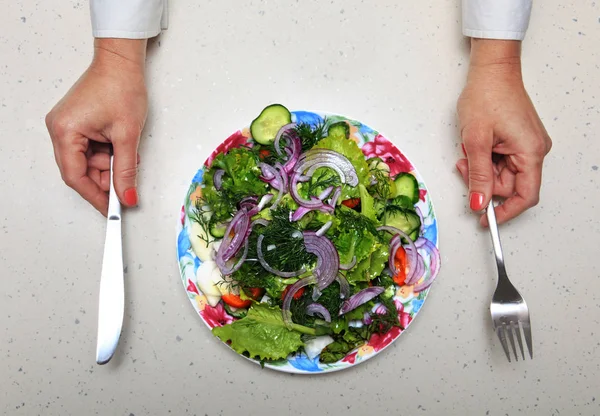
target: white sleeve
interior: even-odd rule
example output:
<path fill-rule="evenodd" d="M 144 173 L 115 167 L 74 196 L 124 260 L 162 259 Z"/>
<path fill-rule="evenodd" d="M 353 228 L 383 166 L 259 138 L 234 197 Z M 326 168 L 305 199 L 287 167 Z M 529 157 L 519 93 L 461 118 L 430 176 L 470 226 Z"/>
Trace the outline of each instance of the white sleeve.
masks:
<path fill-rule="evenodd" d="M 167 0 L 90 0 L 91 15 L 93 36 L 99 38 L 117 38 L 140 39 L 150 38 L 158 35 L 162 29 L 166 29 L 168 21 L 167 6 Z"/>
<path fill-rule="evenodd" d="M 462 22 L 463 34 L 469 37 L 514 40 L 523 40 L 529 23 L 532 5 L 532 0 L 462 0 Z"/>

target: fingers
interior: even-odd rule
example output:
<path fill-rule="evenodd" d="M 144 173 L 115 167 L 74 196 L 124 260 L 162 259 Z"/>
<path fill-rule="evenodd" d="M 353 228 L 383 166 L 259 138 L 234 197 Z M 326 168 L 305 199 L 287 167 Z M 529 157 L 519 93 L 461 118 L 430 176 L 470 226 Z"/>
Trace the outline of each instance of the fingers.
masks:
<path fill-rule="evenodd" d="M 491 128 L 476 126 L 466 126 L 462 132 L 462 137 L 467 156 L 468 164 L 469 196 L 470 208 L 475 211 L 481 211 L 488 204 L 493 192 L 494 180 L 494 175 L 492 159 L 493 133 Z"/>
<path fill-rule="evenodd" d="M 542 162 L 531 162 L 526 164 L 521 171 L 516 174 L 515 181 L 515 194 L 507 199 L 504 203 L 496 207 L 495 211 L 498 223 L 502 224 L 516 217 L 528 209 L 536 205 L 539 201 L 539 197 L 541 182 Z M 487 225 L 487 222 L 482 223 Z"/>
<path fill-rule="evenodd" d="M 106 217 L 108 208 L 108 196 L 93 179 L 88 176 L 88 164 L 84 151 L 74 146 L 65 147 L 59 145 L 58 150 L 61 154 L 58 158 L 60 161 L 59 169 L 60 167 L 62 177 L 65 183 L 76 191 L 86 200 Z"/>
<path fill-rule="evenodd" d="M 134 130 L 125 133 L 121 138 L 116 138 L 113 142 L 114 158 L 113 171 L 115 190 L 120 200 L 124 205 L 132 207 L 138 204 L 137 182 L 138 160 L 137 150 L 139 141 L 139 132 Z"/>

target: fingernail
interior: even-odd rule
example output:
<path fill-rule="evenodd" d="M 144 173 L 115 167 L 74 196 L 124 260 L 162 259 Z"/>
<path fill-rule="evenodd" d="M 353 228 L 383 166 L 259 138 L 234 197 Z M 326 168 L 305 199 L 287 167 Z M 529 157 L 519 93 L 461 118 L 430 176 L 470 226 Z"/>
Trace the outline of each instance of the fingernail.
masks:
<path fill-rule="evenodd" d="M 464 143 L 461 143 L 462 150 L 465 157 L 467 156 L 466 149 L 464 145 Z"/>
<path fill-rule="evenodd" d="M 129 188 L 124 192 L 124 196 L 125 202 L 128 206 L 136 206 L 138 203 L 138 194 L 136 188 Z"/>
<path fill-rule="evenodd" d="M 482 193 L 476 192 L 472 192 L 470 195 L 470 206 L 471 210 L 475 211 L 479 211 L 483 210 L 484 196 Z"/>

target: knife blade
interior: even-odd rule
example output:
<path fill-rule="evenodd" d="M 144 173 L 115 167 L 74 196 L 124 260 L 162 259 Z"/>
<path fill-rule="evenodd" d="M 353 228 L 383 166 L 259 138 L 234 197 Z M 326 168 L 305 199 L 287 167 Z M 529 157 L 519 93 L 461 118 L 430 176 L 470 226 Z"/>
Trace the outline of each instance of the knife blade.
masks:
<path fill-rule="evenodd" d="M 106 234 L 101 275 L 99 299 L 98 330 L 96 356 L 96 362 L 101 365 L 107 363 L 113 356 L 120 338 L 124 313 L 124 282 L 121 225 L 121 206 L 114 188 L 113 177 L 113 157 L 111 154 L 110 167 L 110 180 L 109 201 Z"/>

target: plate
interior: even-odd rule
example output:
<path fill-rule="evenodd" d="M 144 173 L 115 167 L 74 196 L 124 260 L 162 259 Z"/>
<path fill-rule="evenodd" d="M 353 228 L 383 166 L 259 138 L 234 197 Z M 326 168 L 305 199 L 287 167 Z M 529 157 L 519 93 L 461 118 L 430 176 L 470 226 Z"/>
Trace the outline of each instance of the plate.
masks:
<path fill-rule="evenodd" d="M 193 206 L 192 202 L 202 191 L 200 185 L 205 170 L 217 154 L 245 144 L 250 136 L 249 128 L 246 127 L 234 133 L 215 149 L 202 166 L 195 172 L 180 211 L 178 223 L 177 252 L 180 274 L 186 294 L 195 310 L 209 329 L 233 322 L 235 319 L 227 313 L 221 302 L 215 307 L 210 306 L 196 283 L 196 272 L 202 263 L 192 250 L 189 235 L 191 223 L 190 217 Z M 292 121 L 298 123 L 304 122 L 314 125 L 326 118 L 330 122 L 346 121 L 350 126 L 350 139 L 356 142 L 367 158 L 380 156 L 390 167 L 391 175 L 403 172 L 410 172 L 416 177 L 419 184 L 420 200 L 416 205 L 421 211 L 423 218 L 421 235 L 438 246 L 438 229 L 432 201 L 422 178 L 408 158 L 393 144 L 377 131 L 358 121 L 339 115 L 319 112 L 293 111 Z M 397 287 L 394 297 L 394 302 L 398 310 L 400 324 L 406 329 L 395 327 L 385 334 L 374 334 L 368 343 L 352 351 L 339 361 L 328 364 L 319 362 L 319 358 L 309 359 L 304 353 L 292 355 L 283 360 L 264 363 L 264 367 L 279 371 L 291 373 L 309 374 L 331 372 L 348 368 L 374 357 L 394 342 L 413 322 L 422 307 L 431 287 L 415 294 L 412 286 Z M 431 272 L 429 265 L 430 259 L 425 257 L 425 279 Z M 249 360 L 260 365 L 259 361 L 241 355 Z M 213 335 L 207 332 L 208 337 Z"/>

